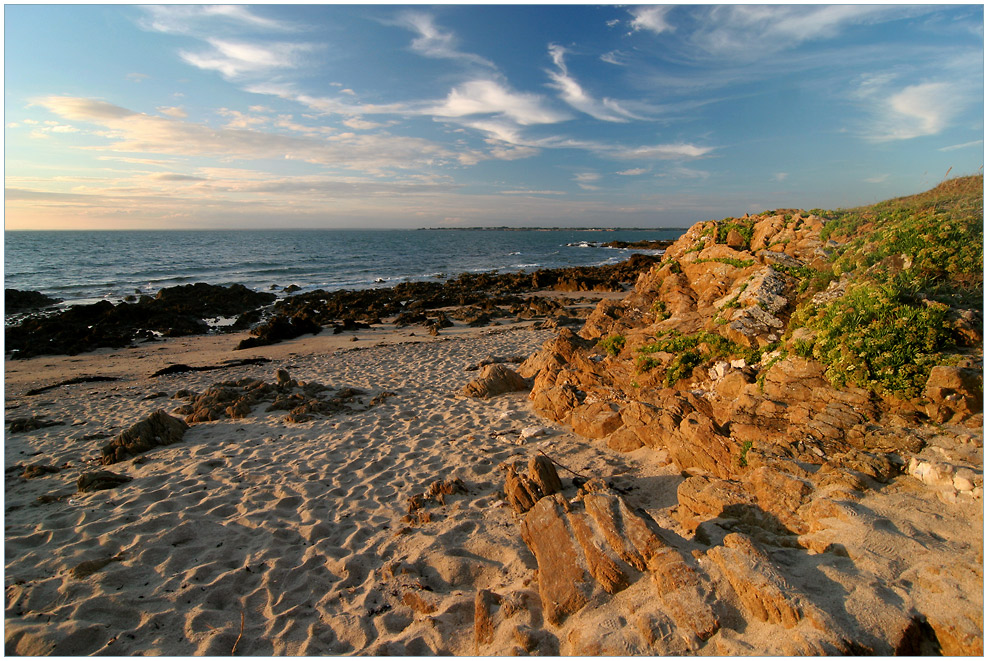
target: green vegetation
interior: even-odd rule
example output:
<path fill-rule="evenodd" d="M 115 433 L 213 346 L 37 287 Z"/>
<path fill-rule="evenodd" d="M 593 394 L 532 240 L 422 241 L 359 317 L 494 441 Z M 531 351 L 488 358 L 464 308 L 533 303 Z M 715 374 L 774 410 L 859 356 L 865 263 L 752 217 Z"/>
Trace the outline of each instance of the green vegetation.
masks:
<path fill-rule="evenodd" d="M 842 274 L 852 274 L 852 282 L 841 297 L 818 307 L 805 299 L 793 316 L 789 330 L 804 326 L 817 332 L 813 342 L 802 342 L 794 349 L 801 355 L 812 356 L 827 366 L 827 376 L 836 386 L 855 385 L 883 394 L 911 397 L 919 395 L 932 367 L 954 361 L 955 339 L 947 318 L 950 306 L 983 308 L 983 176 L 952 179 L 925 193 L 852 210 L 820 213 L 828 219 L 820 238 L 842 240 L 832 256 L 830 272 L 799 273 L 807 284 L 800 291 L 814 292 Z"/>
<path fill-rule="evenodd" d="M 744 260 L 727 257 L 717 257 L 713 258 L 696 259 L 694 263 L 702 263 L 713 262 L 724 263 L 739 268 L 746 268 L 755 264 L 755 260 Z"/>
<path fill-rule="evenodd" d="M 743 468 L 743 467 L 747 467 L 747 455 L 753 444 L 751 440 L 746 440 L 742 445 L 739 455 L 738 461 L 738 465 Z"/>
<path fill-rule="evenodd" d="M 665 302 L 657 299 L 651 306 L 651 310 L 655 318 L 655 322 L 663 321 L 671 317 L 671 315 L 668 311 Z"/>
<path fill-rule="evenodd" d="M 716 243 L 726 243 L 731 230 L 736 230 L 741 236 L 744 242 L 745 247 L 750 246 L 754 229 L 754 220 L 726 218 L 718 223 L 717 230 Z"/>
<path fill-rule="evenodd" d="M 600 340 L 599 345 L 606 353 L 612 356 L 617 356 L 625 346 L 626 339 L 623 335 L 615 334 Z"/>
<path fill-rule="evenodd" d="M 662 334 L 656 341 L 642 346 L 638 348 L 637 368 L 641 373 L 656 368 L 660 363 L 651 355 L 660 352 L 676 354 L 667 368 L 664 381 L 669 388 L 679 380 L 690 375 L 693 369 L 711 360 L 731 356 L 742 356 L 749 363 L 757 363 L 761 356 L 761 351 L 748 349 L 716 333 L 702 331 L 688 335 L 673 330 Z"/>

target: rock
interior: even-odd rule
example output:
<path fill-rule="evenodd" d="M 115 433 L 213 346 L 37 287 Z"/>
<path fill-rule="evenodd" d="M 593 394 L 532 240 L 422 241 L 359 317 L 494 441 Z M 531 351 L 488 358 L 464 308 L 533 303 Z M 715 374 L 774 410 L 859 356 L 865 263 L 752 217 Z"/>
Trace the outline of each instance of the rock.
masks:
<path fill-rule="evenodd" d="M 18 289 L 6 288 L 4 294 L 4 299 L 5 311 L 8 313 L 41 308 L 51 306 L 61 301 L 61 299 L 52 298 L 37 291 L 19 290 Z"/>
<path fill-rule="evenodd" d="M 461 394 L 468 397 L 486 398 L 513 391 L 528 391 L 531 385 L 516 372 L 500 363 L 485 366 L 478 379 L 473 380 L 463 387 Z"/>
<path fill-rule="evenodd" d="M 255 337 L 244 338 L 237 346 L 235 350 L 239 350 L 275 344 L 286 340 L 293 339 L 305 334 L 319 334 L 323 327 L 308 316 L 300 315 L 289 317 L 282 315 L 276 315 L 266 323 L 254 329 L 252 333 Z"/>
<path fill-rule="evenodd" d="M 185 422 L 171 416 L 159 409 L 146 418 L 127 429 L 108 444 L 102 448 L 102 465 L 109 465 L 142 453 L 161 445 L 167 445 L 181 441 L 188 426 Z"/>
<path fill-rule="evenodd" d="M 522 539 L 534 554 L 539 568 L 539 590 L 546 619 L 550 624 L 558 625 L 570 614 L 575 612 L 588 603 L 595 584 L 588 573 L 582 551 L 570 532 L 565 517 L 567 506 L 566 501 L 558 495 L 541 499 L 526 515 L 521 527 Z"/>
<path fill-rule="evenodd" d="M 209 329 L 203 318 L 219 316 L 236 316 L 275 300 L 275 294 L 254 292 L 241 285 L 225 287 L 197 283 L 161 289 L 155 297 L 141 296 L 135 304 L 125 302 L 115 305 L 107 301 L 86 305 L 75 305 L 54 315 L 43 317 L 33 316 L 6 330 L 6 348 L 16 359 L 47 354 L 76 354 L 102 347 L 118 348 L 130 345 L 137 338 L 153 338 L 153 330 L 167 337 L 206 333 Z"/>
<path fill-rule="evenodd" d="M 774 624 L 781 624 L 788 629 L 795 627 L 804 617 L 804 611 L 797 591 L 775 570 L 767 556 L 758 550 L 747 537 L 732 532 L 724 538 L 725 545 L 708 550 L 707 555 L 721 569 L 748 615 L 757 620 Z"/>
<path fill-rule="evenodd" d="M 24 418 L 13 418 L 9 420 L 9 433 L 21 433 L 35 430 L 47 427 L 56 426 L 64 424 L 63 422 L 46 420 L 43 416 L 33 416 Z"/>
<path fill-rule="evenodd" d="M 109 471 L 96 471 L 98 472 L 84 473 L 78 478 L 77 485 L 78 492 L 82 493 L 115 488 L 131 481 L 131 477 L 114 473 Z"/>
<path fill-rule="evenodd" d="M 571 414 L 570 423 L 575 433 L 590 438 L 602 438 L 617 430 L 623 424 L 621 414 L 618 405 L 608 402 L 595 402 L 574 408 Z"/>
<path fill-rule="evenodd" d="M 983 390 L 981 373 L 976 369 L 948 366 L 934 366 L 931 371 L 923 394 L 928 401 L 925 407 L 926 415 L 936 422 L 958 422 L 983 411 Z"/>
<path fill-rule="evenodd" d="M 728 246 L 734 249 L 740 250 L 746 248 L 746 243 L 744 237 L 736 229 L 732 228 L 728 233 L 725 241 Z"/>
<path fill-rule="evenodd" d="M 26 467 L 21 475 L 25 479 L 30 479 L 50 474 L 58 473 L 60 469 L 54 466 L 38 464 L 33 464 Z"/>

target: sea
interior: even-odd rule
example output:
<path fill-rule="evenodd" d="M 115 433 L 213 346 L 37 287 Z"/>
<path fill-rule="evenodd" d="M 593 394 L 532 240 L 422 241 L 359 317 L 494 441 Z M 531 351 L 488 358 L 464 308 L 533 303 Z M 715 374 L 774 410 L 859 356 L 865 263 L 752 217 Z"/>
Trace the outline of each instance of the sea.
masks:
<path fill-rule="evenodd" d="M 4 288 L 38 291 L 62 300 L 61 307 L 107 300 L 117 302 L 132 294 L 152 294 L 165 287 L 200 282 L 216 285 L 242 284 L 257 291 L 279 292 L 293 284 L 301 291 L 355 289 L 391 286 L 401 282 L 453 278 L 464 272 L 513 272 L 562 267 L 605 265 L 624 261 L 634 252 L 656 252 L 603 247 L 612 241 L 673 240 L 685 231 L 681 229 L 627 230 L 449 229 L 389 230 L 303 230 L 89 231 L 12 231 L 4 233 Z"/>

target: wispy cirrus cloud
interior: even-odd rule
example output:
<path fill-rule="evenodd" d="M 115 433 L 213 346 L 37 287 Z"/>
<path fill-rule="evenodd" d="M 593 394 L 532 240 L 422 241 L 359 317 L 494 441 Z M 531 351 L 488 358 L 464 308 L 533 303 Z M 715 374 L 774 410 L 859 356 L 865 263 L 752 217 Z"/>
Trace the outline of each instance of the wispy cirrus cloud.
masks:
<path fill-rule="evenodd" d="M 263 16 L 245 6 L 237 5 L 152 5 L 141 7 L 145 14 L 138 24 L 145 29 L 164 33 L 197 36 L 208 36 L 215 35 L 217 30 L 227 28 L 238 29 L 249 28 L 279 31 L 294 31 L 297 27 L 288 22 Z"/>
<path fill-rule="evenodd" d="M 433 17 L 427 14 L 419 12 L 405 12 L 397 16 L 396 23 L 419 34 L 411 43 L 412 50 L 426 57 L 451 59 L 463 61 L 491 68 L 496 68 L 493 62 L 481 56 L 460 50 L 458 46 L 458 40 L 454 33 L 442 29 L 436 25 Z"/>
<path fill-rule="evenodd" d="M 863 132 L 863 137 L 870 142 L 884 142 L 910 139 L 938 134 L 948 127 L 971 101 L 970 92 L 956 83 L 944 81 L 927 81 L 903 86 L 896 84 L 896 77 L 892 75 L 870 76 L 861 81 L 855 96 L 864 102 L 870 115 Z"/>
<path fill-rule="evenodd" d="M 484 115 L 506 118 L 522 126 L 557 123 L 570 118 L 568 114 L 550 108 L 540 95 L 514 91 L 494 80 L 477 79 L 467 82 L 452 89 L 444 101 L 428 109 L 427 112 L 438 117 L 455 118 Z"/>
<path fill-rule="evenodd" d="M 863 5 L 721 5 L 696 9 L 695 22 L 696 28 L 689 36 L 690 43 L 715 56 L 752 60 L 795 47 L 805 42 L 835 37 L 848 28 L 858 25 L 885 22 L 934 11 L 937 7 L 882 5 Z"/>
<path fill-rule="evenodd" d="M 659 34 L 670 31 L 674 29 L 671 23 L 666 20 L 668 14 L 672 7 L 667 5 L 656 6 L 636 7 L 628 11 L 634 16 L 630 24 L 633 31 L 645 30 Z"/>
<path fill-rule="evenodd" d="M 301 55 L 313 51 L 315 47 L 308 44 L 282 42 L 262 44 L 211 38 L 207 40 L 210 48 L 203 51 L 180 51 L 179 55 L 185 62 L 201 69 L 218 71 L 226 78 L 232 80 L 251 75 L 263 74 L 278 69 L 290 69 L 298 66 Z"/>
<path fill-rule="evenodd" d="M 626 122 L 630 119 L 643 119 L 625 108 L 620 102 L 607 98 L 598 100 L 589 95 L 568 71 L 565 60 L 566 49 L 556 44 L 549 44 L 548 51 L 557 70 L 546 70 L 552 81 L 551 86 L 560 92 L 560 97 L 569 105 L 575 109 L 599 120 L 613 122 Z"/>

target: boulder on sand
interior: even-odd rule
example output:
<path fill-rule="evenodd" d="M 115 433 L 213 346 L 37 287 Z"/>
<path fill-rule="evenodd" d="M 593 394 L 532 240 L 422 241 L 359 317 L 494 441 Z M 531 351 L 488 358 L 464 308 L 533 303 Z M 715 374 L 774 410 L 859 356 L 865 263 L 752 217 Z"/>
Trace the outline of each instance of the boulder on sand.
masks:
<path fill-rule="evenodd" d="M 496 363 L 485 367 L 480 377 L 466 384 L 461 391 L 463 395 L 469 397 L 486 398 L 513 391 L 526 391 L 530 389 L 530 383 L 516 372 L 502 364 Z"/>
<path fill-rule="evenodd" d="M 102 465 L 109 465 L 147 451 L 160 445 L 167 445 L 180 441 L 189 427 L 184 421 L 173 417 L 159 409 L 143 420 L 135 424 L 123 432 L 107 445 L 102 448 Z"/>

